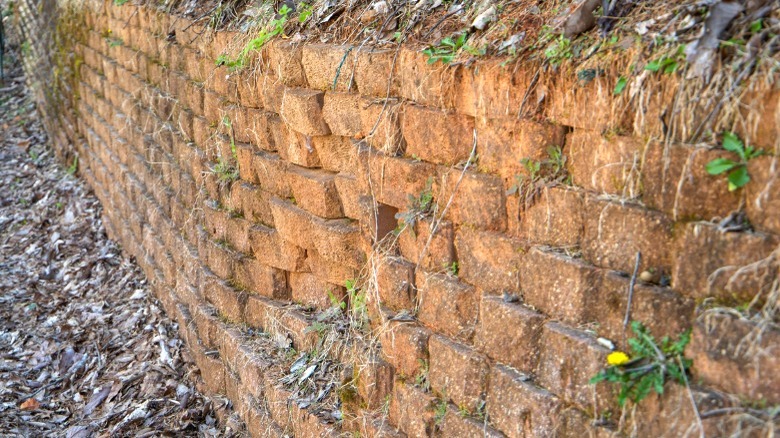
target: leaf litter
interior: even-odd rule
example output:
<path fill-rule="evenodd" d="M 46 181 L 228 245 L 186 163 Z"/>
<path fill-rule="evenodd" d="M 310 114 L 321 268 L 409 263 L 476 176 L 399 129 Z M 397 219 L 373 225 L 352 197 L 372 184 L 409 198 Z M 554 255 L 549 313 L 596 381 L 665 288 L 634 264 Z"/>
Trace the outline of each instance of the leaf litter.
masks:
<path fill-rule="evenodd" d="M 0 436 L 108 437 L 113 436 L 230 436 L 243 433 L 239 421 L 217 422 L 217 412 L 226 408 L 228 403 L 208 399 L 196 389 L 197 369 L 186 357 L 184 345 L 177 335 L 177 325 L 166 316 L 137 265 L 121 253 L 121 248 L 107 238 L 102 221 L 101 206 L 86 184 L 65 171 L 54 158 L 35 106 L 27 90 L 18 60 L 12 60 L 0 93 Z"/>

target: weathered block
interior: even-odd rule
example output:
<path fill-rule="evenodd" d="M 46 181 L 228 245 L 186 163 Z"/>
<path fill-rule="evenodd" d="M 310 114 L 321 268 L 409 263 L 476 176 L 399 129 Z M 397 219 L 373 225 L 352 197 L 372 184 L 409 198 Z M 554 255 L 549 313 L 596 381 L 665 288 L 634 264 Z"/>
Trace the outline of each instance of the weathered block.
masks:
<path fill-rule="evenodd" d="M 486 359 L 469 347 L 452 341 L 444 337 L 436 335 L 431 337 L 429 341 L 430 361 L 429 379 L 432 389 L 444 398 L 452 401 L 458 406 L 462 406 L 472 411 L 478 409 L 480 401 L 484 399 L 488 375 L 488 367 Z"/>
<path fill-rule="evenodd" d="M 750 286 L 758 286 L 763 282 L 743 271 L 760 268 L 764 260 L 780 245 L 780 236 L 751 232 L 725 232 L 719 231 L 716 224 L 698 222 L 687 224 L 681 231 L 675 242 L 676 249 L 672 269 L 672 287 L 684 295 L 699 298 L 714 296 L 722 300 L 742 302 L 752 300 L 758 291 Z"/>
<path fill-rule="evenodd" d="M 418 312 L 418 319 L 428 327 L 437 332 L 442 333 L 457 339 L 466 340 L 470 339 L 473 333 L 479 310 L 479 298 L 476 291 L 472 286 L 459 282 L 456 277 L 444 274 L 427 274 L 418 269 L 416 277 Z"/>
<path fill-rule="evenodd" d="M 520 269 L 520 281 L 523 301 L 527 304 L 554 318 L 573 324 L 584 322 L 585 315 L 590 298 L 595 292 L 599 285 L 599 272 L 593 267 L 580 260 L 558 253 L 537 248 L 533 248 L 524 257 Z"/>
<path fill-rule="evenodd" d="M 651 270 L 661 273 L 669 272 L 672 243 L 672 223 L 664 214 L 643 208 L 637 205 L 621 204 L 588 196 L 585 206 L 585 230 L 582 246 L 583 257 L 597 266 L 606 267 L 629 273 L 634 271 L 636 253 L 641 252 L 640 270 Z"/>
<path fill-rule="evenodd" d="M 539 342 L 545 318 L 543 315 L 520 304 L 507 302 L 500 296 L 483 296 L 481 301 L 478 327 L 475 342 L 475 346 L 496 361 L 509 365 L 523 372 L 531 374 L 535 369 L 539 358 Z"/>
<path fill-rule="evenodd" d="M 428 355 L 428 341 L 431 331 L 407 322 L 392 321 L 386 330 L 380 331 L 380 339 L 383 357 L 394 366 L 397 374 L 405 379 L 413 379 L 421 376 L 421 372 L 427 371 Z"/>
<path fill-rule="evenodd" d="M 751 321 L 740 319 L 728 314 L 710 313 L 698 319 L 694 326 L 692 342 L 689 349 L 691 357 L 694 361 L 694 375 L 705 383 L 750 400 L 764 400 L 771 405 L 780 402 L 780 382 L 776 377 L 776 372 L 780 367 L 780 330 L 773 327 L 761 328 Z"/>
<path fill-rule="evenodd" d="M 604 367 L 609 350 L 596 342 L 595 338 L 584 333 L 553 322 L 545 324 L 541 339 L 542 351 L 540 362 L 536 374 L 540 385 L 569 403 L 573 403 L 584 410 L 595 411 L 602 411 L 613 407 L 614 401 L 610 389 L 606 383 L 591 385 L 588 381 Z"/>
<path fill-rule="evenodd" d="M 440 110 L 413 105 L 405 106 L 402 121 L 402 130 L 406 145 L 406 155 L 411 157 L 438 164 L 454 165 L 467 160 L 474 146 L 474 119 L 468 116 L 447 113 Z"/>
<path fill-rule="evenodd" d="M 519 271 L 526 248 L 520 241 L 496 233 L 473 230 L 461 226 L 456 235 L 455 244 L 459 258 L 458 262 L 459 276 L 466 282 L 488 291 L 515 291 L 519 289 L 521 277 Z"/>
<path fill-rule="evenodd" d="M 399 311 L 404 309 L 411 310 L 415 307 L 414 278 L 414 265 L 403 259 L 392 257 L 387 257 L 378 260 L 376 279 L 380 302 L 391 309 Z"/>
<path fill-rule="evenodd" d="M 504 433 L 510 438 L 532 436 L 537 437 L 556 437 L 556 425 L 562 404 L 557 397 L 546 390 L 533 384 L 527 376 L 523 375 L 512 369 L 501 365 L 496 365 L 491 369 L 490 378 L 490 387 L 487 394 L 486 408 L 492 424 Z"/>
<path fill-rule="evenodd" d="M 319 135 L 326 135 L 330 134 L 330 130 L 323 117 L 322 112 L 324 100 L 324 93 L 313 90 L 293 88 L 287 88 L 284 93 L 280 113 L 285 123 L 297 132 L 310 136 Z"/>

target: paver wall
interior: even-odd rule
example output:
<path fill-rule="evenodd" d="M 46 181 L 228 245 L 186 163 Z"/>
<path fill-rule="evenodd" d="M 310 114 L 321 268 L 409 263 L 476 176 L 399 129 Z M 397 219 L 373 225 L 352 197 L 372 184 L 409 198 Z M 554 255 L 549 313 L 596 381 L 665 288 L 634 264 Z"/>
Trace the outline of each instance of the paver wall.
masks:
<path fill-rule="evenodd" d="M 247 69 L 235 73 L 214 64 L 219 55 L 240 50 L 237 33 L 207 31 L 185 19 L 130 5 L 96 4 L 83 10 L 69 39 L 52 40 L 57 18 L 43 19 L 43 3 L 23 0 L 18 21 L 34 55 L 25 56 L 59 154 L 68 166 L 78 155 L 78 168 L 103 203 L 107 230 L 140 263 L 168 312 L 175 317 L 209 392 L 226 395 L 254 435 L 320 436 L 350 432 L 368 436 L 623 436 L 674 436 L 699 431 L 690 396 L 699 402 L 699 414 L 747 399 L 780 403 L 778 329 L 765 326 L 747 350 L 744 340 L 756 333 L 756 324 L 728 313 L 696 310 L 708 300 L 737 305 L 770 288 L 777 279 L 780 236 L 780 188 L 776 155 L 750 161 L 751 183 L 731 193 L 723 179 L 707 175 L 704 165 L 727 151 L 658 140 L 663 109 L 649 103 L 642 114 L 614 102 L 611 87 L 598 77 L 586 85 L 531 66 L 509 69 L 489 60 L 469 67 L 429 65 L 424 55 L 412 49 L 381 50 L 278 39 L 267 45 Z M 358 349 L 347 343 L 332 356 L 352 368 L 357 400 L 343 401 L 343 422 L 327 422 L 295 404 L 244 339 L 249 329 L 287 338 L 298 352 L 318 349 L 322 330 L 314 330 L 317 315 L 340 301 L 353 308 L 364 295 L 370 322 Z M 621 350 L 632 335 L 623 323 L 638 251 L 641 255 L 630 314 L 659 337 L 693 329 L 691 389 L 669 383 L 663 397 L 653 396 L 621 415 L 612 387 L 587 383 L 606 363 L 608 339 Z M 777 147 L 777 90 L 752 102 L 761 106 L 762 121 L 744 132 L 757 146 Z M 753 230 L 725 232 L 718 220 L 741 208 Z M 731 416 L 703 416 L 709 434 L 716 435 L 737 426 Z M 38 68 L 53 40 L 65 54 L 48 69 Z M 526 163 L 543 163 L 534 196 L 524 195 L 532 176 Z M 344 286 L 357 280 L 362 296 Z"/>

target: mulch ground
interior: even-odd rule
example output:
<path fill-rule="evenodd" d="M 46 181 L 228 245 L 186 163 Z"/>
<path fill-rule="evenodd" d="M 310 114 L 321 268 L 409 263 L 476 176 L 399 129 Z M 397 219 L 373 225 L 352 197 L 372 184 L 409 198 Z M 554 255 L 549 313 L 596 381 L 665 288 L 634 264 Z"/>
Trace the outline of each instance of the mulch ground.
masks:
<path fill-rule="evenodd" d="M 0 436 L 227 436 L 242 433 L 236 425 L 217 425 L 215 410 L 222 407 L 220 401 L 211 401 L 198 392 L 189 377 L 197 370 L 182 357 L 184 345 L 178 337 L 176 324 L 166 316 L 136 264 L 121 253 L 120 247 L 106 237 L 101 216 L 101 206 L 86 184 L 55 161 L 16 58 L 6 62 L 6 79 L 0 86 Z"/>

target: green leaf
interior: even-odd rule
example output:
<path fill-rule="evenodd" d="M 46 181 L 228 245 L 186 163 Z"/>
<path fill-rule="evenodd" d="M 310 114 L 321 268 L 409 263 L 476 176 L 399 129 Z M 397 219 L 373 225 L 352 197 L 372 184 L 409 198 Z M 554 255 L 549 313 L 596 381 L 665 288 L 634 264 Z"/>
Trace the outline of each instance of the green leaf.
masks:
<path fill-rule="evenodd" d="M 731 171 L 728 175 L 728 179 L 729 191 L 733 191 L 746 185 L 750 180 L 746 166 L 743 165 Z"/>
<path fill-rule="evenodd" d="M 622 93 L 625 88 L 627 84 L 627 80 L 625 77 L 621 76 L 618 80 L 614 89 L 613 92 L 614 95 L 618 95 Z"/>
<path fill-rule="evenodd" d="M 677 61 L 672 61 L 668 63 L 667 64 L 664 70 L 665 75 L 666 74 L 670 74 L 674 73 L 677 69 L 679 65 Z"/>
<path fill-rule="evenodd" d="M 645 70 L 656 72 L 660 70 L 661 66 L 661 60 L 655 60 L 657 61 L 652 61 L 648 63 L 645 67 Z"/>
<path fill-rule="evenodd" d="M 729 171 L 739 164 L 727 158 L 718 158 L 709 162 L 706 166 L 707 172 L 711 175 L 718 175 L 728 171 Z"/>
<path fill-rule="evenodd" d="M 760 18 L 751 23 L 750 28 L 751 33 L 756 33 L 762 30 L 763 28 L 763 19 Z"/>
<path fill-rule="evenodd" d="M 725 150 L 738 154 L 742 160 L 746 160 L 743 142 L 732 132 L 724 132 L 722 145 Z"/>

